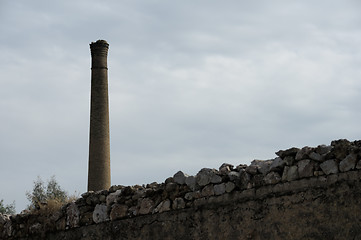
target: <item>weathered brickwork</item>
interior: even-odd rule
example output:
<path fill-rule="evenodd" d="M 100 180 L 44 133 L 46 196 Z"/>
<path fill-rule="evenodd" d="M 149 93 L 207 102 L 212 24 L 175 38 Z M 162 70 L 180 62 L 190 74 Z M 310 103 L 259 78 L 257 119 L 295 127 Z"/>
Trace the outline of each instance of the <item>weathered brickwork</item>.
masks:
<path fill-rule="evenodd" d="M 107 57 L 109 45 L 105 40 L 99 40 L 90 44 L 91 54 L 92 57 L 91 62 L 91 95 L 89 143 L 89 154 L 88 177 L 88 190 L 96 191 L 104 189 L 108 189 L 111 185 L 110 168 L 110 145 L 109 122 L 109 108 L 108 85 L 108 72 Z"/>
<path fill-rule="evenodd" d="M 25 213 L 12 216 L 0 216 L 0 239 L 185 239 L 361 239 L 361 141 L 350 142 L 346 140 L 336 140 L 328 146 L 322 145 L 315 147 L 293 148 L 276 152 L 277 158 L 270 160 L 254 160 L 249 166 L 241 164 L 235 167 L 229 164 L 223 164 L 218 170 L 204 168 L 195 176 L 189 176 L 182 172 L 178 172 L 161 184 L 153 183 L 141 186 L 113 186 L 108 190 L 84 193 L 78 200 L 64 206 L 57 212 L 49 216 Z"/>

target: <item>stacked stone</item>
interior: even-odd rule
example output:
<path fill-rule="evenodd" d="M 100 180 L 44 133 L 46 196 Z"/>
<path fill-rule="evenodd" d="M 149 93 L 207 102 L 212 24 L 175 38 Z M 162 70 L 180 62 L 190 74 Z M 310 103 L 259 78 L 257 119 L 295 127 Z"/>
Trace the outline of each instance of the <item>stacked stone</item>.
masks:
<path fill-rule="evenodd" d="M 64 206 L 57 212 L 45 217 L 23 213 L 13 216 L 0 215 L 0 238 L 19 238 L 51 231 L 60 231 L 71 228 L 138 216 L 140 215 L 153 214 L 188 208 L 195 208 L 214 203 L 224 203 L 241 199 L 246 200 L 280 192 L 294 191 L 303 187 L 320 186 L 325 182 L 331 184 L 341 179 L 351 178 L 355 180 L 360 179 L 361 171 L 351 171 L 361 169 L 361 141 L 350 142 L 346 140 L 332 141 L 330 146 L 320 145 L 316 147 L 292 148 L 276 152 L 277 157 L 270 160 L 253 160 L 249 166 L 242 164 L 235 167 L 233 165 L 224 163 L 217 169 L 202 168 L 195 176 L 190 176 L 180 171 L 169 178 L 163 183 L 153 183 L 141 186 L 113 186 L 109 189 L 96 192 L 86 192 L 77 200 Z"/>

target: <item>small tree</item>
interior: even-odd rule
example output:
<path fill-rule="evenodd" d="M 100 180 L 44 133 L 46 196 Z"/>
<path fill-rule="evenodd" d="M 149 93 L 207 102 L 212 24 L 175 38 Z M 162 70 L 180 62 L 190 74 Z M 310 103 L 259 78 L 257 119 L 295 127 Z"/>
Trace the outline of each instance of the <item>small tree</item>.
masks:
<path fill-rule="evenodd" d="M 15 200 L 12 204 L 4 205 L 4 201 L 2 198 L 0 201 L 0 213 L 3 214 L 8 214 L 10 215 L 15 214 L 16 210 L 15 212 Z"/>
<path fill-rule="evenodd" d="M 46 205 L 50 202 L 60 204 L 60 205 L 66 202 L 68 198 L 67 192 L 63 190 L 57 182 L 55 178 L 55 176 L 52 176 L 50 180 L 48 180 L 46 187 L 45 185 L 41 178 L 38 176 L 36 181 L 34 181 L 34 185 L 33 190 L 30 194 L 30 192 L 26 192 L 27 199 L 30 201 L 30 205 L 27 207 L 31 210 L 40 209 L 42 205 Z"/>
<path fill-rule="evenodd" d="M 46 192 L 46 196 L 47 200 L 52 199 L 58 200 L 58 201 L 63 203 L 67 201 L 68 196 L 67 192 L 61 189 L 60 185 L 56 182 L 55 177 L 56 176 L 52 176 L 50 180 L 48 182 Z"/>

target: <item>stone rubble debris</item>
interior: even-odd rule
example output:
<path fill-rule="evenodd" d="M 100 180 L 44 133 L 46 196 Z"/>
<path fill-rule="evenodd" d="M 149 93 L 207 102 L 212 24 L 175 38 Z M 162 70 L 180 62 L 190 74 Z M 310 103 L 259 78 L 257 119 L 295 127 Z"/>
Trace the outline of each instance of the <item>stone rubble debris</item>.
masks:
<path fill-rule="evenodd" d="M 231 164 L 223 163 L 218 169 L 203 168 L 194 177 L 179 171 L 162 183 L 153 183 L 145 185 L 126 186 L 116 185 L 107 190 L 83 193 L 79 199 L 62 207 L 58 212 L 49 217 L 43 217 L 25 212 L 21 214 L 10 216 L 0 214 L 0 239 L 15 238 L 21 238 L 44 231 L 59 231 L 71 228 L 138 216 L 138 215 L 159 214 L 169 211 L 177 211 L 185 208 L 196 207 L 218 198 L 223 200 L 230 194 L 238 192 L 245 198 L 252 196 L 256 193 L 261 196 L 267 187 L 275 185 L 274 191 L 284 191 L 286 187 L 302 188 L 305 179 L 317 179 L 312 181 L 317 182 L 321 185 L 328 181 L 327 177 L 333 174 L 342 173 L 361 169 L 361 141 L 350 142 L 344 139 L 332 141 L 330 146 L 322 145 L 315 147 L 292 148 L 276 152 L 277 157 L 270 160 L 253 160 L 249 166 L 242 164 L 235 167 Z M 294 181 L 300 181 L 300 184 L 288 184 Z M 335 175 L 335 181 L 339 178 Z"/>

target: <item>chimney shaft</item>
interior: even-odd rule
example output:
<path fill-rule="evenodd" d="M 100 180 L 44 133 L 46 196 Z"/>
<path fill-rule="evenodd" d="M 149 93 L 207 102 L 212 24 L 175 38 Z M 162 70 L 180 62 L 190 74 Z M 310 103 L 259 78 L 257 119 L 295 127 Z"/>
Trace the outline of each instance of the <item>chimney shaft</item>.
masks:
<path fill-rule="evenodd" d="M 109 115 L 108 92 L 108 78 L 107 57 L 109 45 L 105 40 L 99 40 L 90 44 L 92 61 L 91 72 L 91 99 L 90 122 L 89 151 L 88 185 L 88 191 L 95 191 L 107 189 L 110 187 L 110 150 L 109 127 Z"/>

